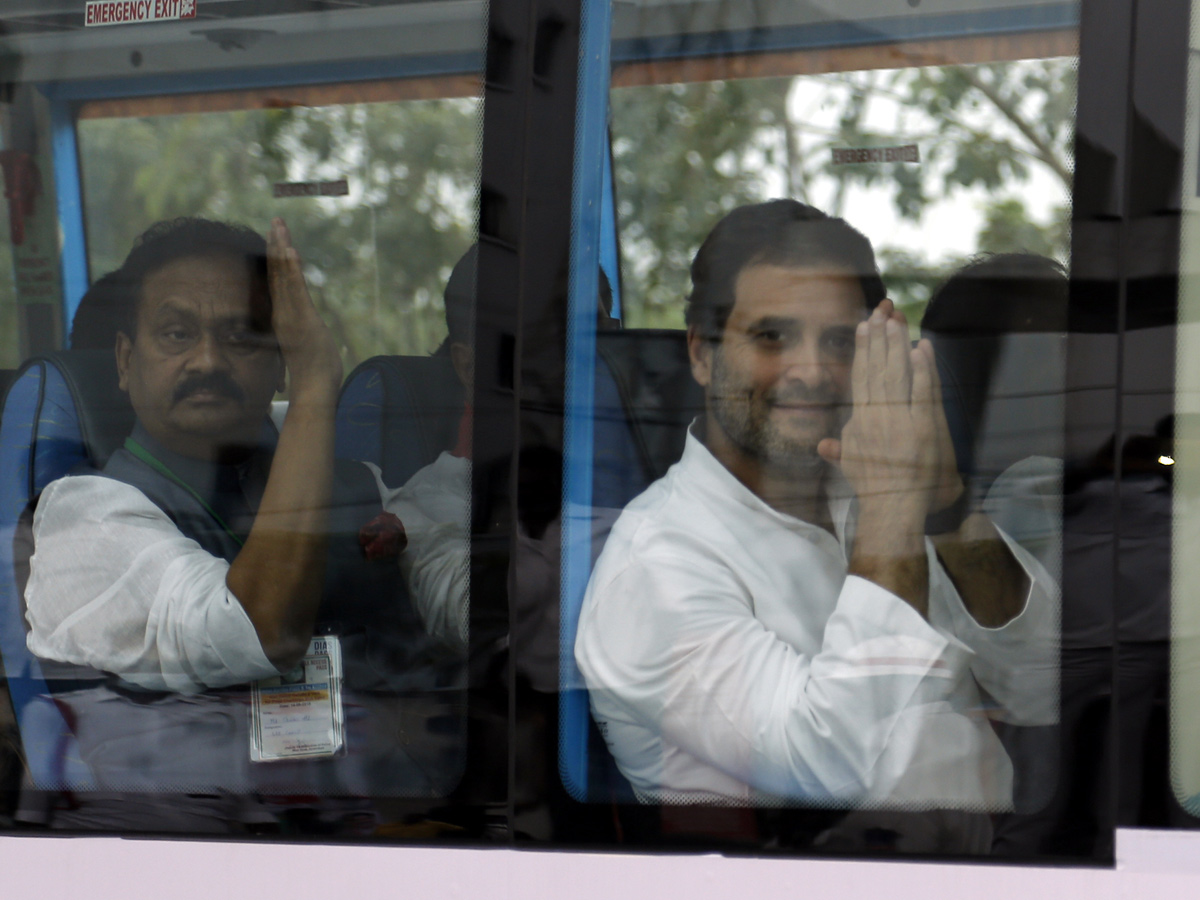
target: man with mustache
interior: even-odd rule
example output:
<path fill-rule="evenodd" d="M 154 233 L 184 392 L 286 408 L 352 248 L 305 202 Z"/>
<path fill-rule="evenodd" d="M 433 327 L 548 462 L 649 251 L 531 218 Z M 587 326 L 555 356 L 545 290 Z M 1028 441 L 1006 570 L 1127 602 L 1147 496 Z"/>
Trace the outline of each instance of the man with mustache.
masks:
<path fill-rule="evenodd" d="M 682 460 L 623 511 L 595 567 L 582 608 L 575 650 L 596 719 L 618 764 L 641 800 L 672 803 L 717 802 L 999 810 L 1011 807 L 1013 770 L 984 713 L 1027 725 L 1054 721 L 1057 626 L 1054 586 L 1040 564 L 978 514 L 966 517 L 929 342 L 911 347 L 904 318 L 886 298 L 869 242 L 845 222 L 789 199 L 736 209 L 716 225 L 695 256 L 687 317 L 692 374 L 705 390 L 706 414 L 691 426 Z"/>
<path fill-rule="evenodd" d="M 277 218 L 266 241 L 249 229 L 196 218 L 157 224 L 139 238 L 120 271 L 128 303 L 115 345 L 119 382 L 138 418 L 132 434 L 100 473 L 76 473 L 48 485 L 36 505 L 26 598 L 30 648 L 67 689 L 56 693 L 101 790 L 55 818 L 58 827 L 137 827 L 220 832 L 272 817 L 249 799 L 259 793 L 365 795 L 442 793 L 457 774 L 455 739 L 397 740 L 398 722 L 424 736 L 423 718 L 448 711 L 396 699 L 448 683 L 455 664 L 424 631 L 402 587 L 397 561 L 402 530 L 390 544 L 380 523 L 382 482 L 366 465 L 334 460 L 334 415 L 343 371 L 339 349 L 309 296 L 286 225 Z M 290 714 L 273 716 L 258 704 L 258 688 L 294 671 L 305 686 Z M 278 433 L 268 416 L 274 395 L 287 387 L 287 417 Z M 311 734 L 290 731 L 296 721 L 315 723 Z"/>

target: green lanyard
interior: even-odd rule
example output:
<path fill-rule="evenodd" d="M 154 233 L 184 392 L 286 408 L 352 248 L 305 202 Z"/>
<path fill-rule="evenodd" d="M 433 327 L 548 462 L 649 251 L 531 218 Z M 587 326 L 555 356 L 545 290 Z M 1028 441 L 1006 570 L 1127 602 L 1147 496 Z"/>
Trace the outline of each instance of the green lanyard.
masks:
<path fill-rule="evenodd" d="M 213 508 L 201 497 L 199 493 L 133 438 L 128 436 L 124 443 L 124 449 L 159 473 L 176 483 L 194 497 L 212 517 L 239 546 L 244 546 L 245 541 L 237 535 L 233 531 Z"/>

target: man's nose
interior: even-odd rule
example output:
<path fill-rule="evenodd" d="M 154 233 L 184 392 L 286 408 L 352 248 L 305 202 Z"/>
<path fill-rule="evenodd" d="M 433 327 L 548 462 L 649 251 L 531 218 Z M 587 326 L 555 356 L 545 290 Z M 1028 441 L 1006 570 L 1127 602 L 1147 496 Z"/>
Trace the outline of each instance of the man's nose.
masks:
<path fill-rule="evenodd" d="M 819 347 L 815 341 L 798 341 L 785 350 L 783 357 L 783 378 L 800 381 L 810 386 L 816 386 L 829 380 L 830 373 Z"/>
<path fill-rule="evenodd" d="M 209 331 L 202 331 L 189 356 L 189 368 L 195 371 L 219 371 L 228 368 L 228 361 L 223 343 L 216 335 Z"/>

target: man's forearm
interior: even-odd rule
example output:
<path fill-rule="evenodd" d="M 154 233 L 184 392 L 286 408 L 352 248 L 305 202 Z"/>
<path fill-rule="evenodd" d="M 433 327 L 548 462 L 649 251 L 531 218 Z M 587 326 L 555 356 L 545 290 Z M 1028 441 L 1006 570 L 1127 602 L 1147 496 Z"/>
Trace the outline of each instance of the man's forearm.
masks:
<path fill-rule="evenodd" d="M 906 601 L 924 617 L 928 615 L 928 567 L 922 525 L 924 513 L 917 503 L 874 503 L 861 502 L 857 530 L 847 573 L 866 578 Z"/>
<path fill-rule="evenodd" d="M 334 412 L 337 394 L 336 384 L 317 383 L 294 385 L 287 418 L 281 432 L 264 495 L 249 538 L 228 572 L 226 584 L 244 607 L 257 632 L 266 656 L 282 670 L 294 664 L 302 655 L 311 636 L 323 587 L 334 454 Z"/>
<path fill-rule="evenodd" d="M 990 520 L 980 512 L 967 517 L 957 531 L 937 536 L 932 539 L 943 567 L 953 582 L 968 611 L 981 626 L 994 628 L 1004 626 L 1022 611 L 1030 586 L 1028 577 Z"/>

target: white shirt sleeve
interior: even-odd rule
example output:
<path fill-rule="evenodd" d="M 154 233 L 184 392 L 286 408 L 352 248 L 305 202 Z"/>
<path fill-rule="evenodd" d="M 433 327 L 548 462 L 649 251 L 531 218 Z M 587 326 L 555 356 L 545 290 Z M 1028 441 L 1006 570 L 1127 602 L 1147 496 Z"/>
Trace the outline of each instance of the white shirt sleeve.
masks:
<path fill-rule="evenodd" d="M 1056 582 L 1033 555 L 1001 530 L 997 530 L 1031 584 L 1022 611 L 1002 627 L 990 628 L 981 625 L 971 616 L 949 577 L 936 558 L 930 542 L 930 622 L 949 631 L 973 651 L 971 670 L 978 682 L 997 704 L 996 716 L 1004 721 L 1019 725 L 1048 725 L 1058 722 L 1059 698 L 1060 595 Z"/>
<path fill-rule="evenodd" d="M 242 683 L 279 674 L 262 649 L 255 630 L 240 602 L 226 587 L 227 561 L 213 556 L 180 532 L 170 518 L 135 487 L 102 476 L 70 476 L 52 483 L 43 492 L 33 519 L 34 548 L 26 594 L 29 650 L 40 657 L 93 667 L 148 689 L 190 692 Z"/>
<path fill-rule="evenodd" d="M 823 633 L 819 653 L 802 655 L 755 617 L 751 602 L 721 565 L 706 563 L 704 553 L 676 554 L 641 553 L 606 583 L 590 585 L 576 643 L 576 656 L 596 706 L 615 709 L 662 740 L 757 790 L 785 796 L 852 798 L 889 795 L 923 748 L 922 717 L 941 715 L 969 660 L 970 651 L 955 639 L 931 627 L 908 604 L 864 578 L 847 577 Z M 648 745 L 642 761 L 637 747 L 628 748 L 623 767 L 653 772 L 659 750 Z"/>
<path fill-rule="evenodd" d="M 405 529 L 408 544 L 398 560 L 413 604 L 429 633 L 455 649 L 465 649 L 468 643 L 470 555 L 470 461 L 444 452 L 437 460 L 419 471 L 401 488 L 390 488 L 383 482 L 380 469 L 375 464 L 365 463 L 375 476 L 384 509 L 399 518 Z"/>
<path fill-rule="evenodd" d="M 1031 584 L 1021 613 L 1000 628 L 987 628 L 978 624 L 966 609 L 950 578 L 938 563 L 931 542 L 928 546 L 931 562 L 930 622 L 953 633 L 975 652 L 971 668 L 976 679 L 996 703 L 995 717 L 1016 725 L 1049 725 L 1058 722 L 1061 615 L 1061 594 L 1057 575 L 1060 570 L 1062 522 L 1061 507 L 1063 467 L 1060 460 L 1031 456 L 1011 466 L 994 481 L 982 506 Z"/>

